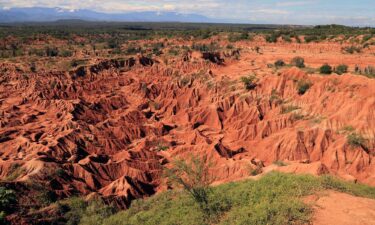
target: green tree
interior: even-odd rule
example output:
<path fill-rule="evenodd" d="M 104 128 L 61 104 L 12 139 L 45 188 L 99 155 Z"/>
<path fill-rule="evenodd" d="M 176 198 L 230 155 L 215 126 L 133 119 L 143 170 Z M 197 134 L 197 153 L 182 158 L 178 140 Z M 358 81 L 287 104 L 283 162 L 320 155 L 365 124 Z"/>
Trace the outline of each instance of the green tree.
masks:
<path fill-rule="evenodd" d="M 337 66 L 335 70 L 336 73 L 340 75 L 341 75 L 348 72 L 348 66 L 344 64 L 340 64 L 342 65 Z"/>
<path fill-rule="evenodd" d="M 320 73 L 323 74 L 331 74 L 332 72 L 332 68 L 329 64 L 325 64 L 321 66 L 320 69 Z"/>
<path fill-rule="evenodd" d="M 297 84 L 297 91 L 299 95 L 303 95 L 304 94 L 310 89 L 312 85 L 311 81 L 302 79 L 303 80 L 299 80 Z"/>
<path fill-rule="evenodd" d="M 209 218 L 210 214 L 209 194 L 211 190 L 209 185 L 213 182 L 213 177 L 209 175 L 209 170 L 212 164 L 208 161 L 206 156 L 201 159 L 193 155 L 189 161 L 179 160 L 174 160 L 172 168 L 165 169 L 165 174 L 170 184 L 174 184 L 182 187 L 193 199 L 196 202 L 203 213 L 205 215 Z"/>

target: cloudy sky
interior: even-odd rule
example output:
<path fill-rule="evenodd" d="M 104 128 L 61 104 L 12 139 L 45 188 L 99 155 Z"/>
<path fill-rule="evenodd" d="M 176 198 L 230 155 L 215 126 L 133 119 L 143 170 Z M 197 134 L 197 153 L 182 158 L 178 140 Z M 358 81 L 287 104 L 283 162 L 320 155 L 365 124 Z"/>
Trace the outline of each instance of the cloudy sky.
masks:
<path fill-rule="evenodd" d="M 185 13 L 195 13 L 218 19 L 223 19 L 229 22 L 266 23 L 291 24 L 320 24 L 337 23 L 351 25 L 366 25 L 375 26 L 375 0 L 131 0 L 29 0 L 0 0 L 0 5 L 3 9 L 18 7 L 34 7 L 38 6 L 47 7 L 59 7 L 72 10 L 81 9 L 88 9 L 103 12 L 116 13 L 120 12 L 149 11 L 159 11 L 157 12 L 169 11 Z"/>

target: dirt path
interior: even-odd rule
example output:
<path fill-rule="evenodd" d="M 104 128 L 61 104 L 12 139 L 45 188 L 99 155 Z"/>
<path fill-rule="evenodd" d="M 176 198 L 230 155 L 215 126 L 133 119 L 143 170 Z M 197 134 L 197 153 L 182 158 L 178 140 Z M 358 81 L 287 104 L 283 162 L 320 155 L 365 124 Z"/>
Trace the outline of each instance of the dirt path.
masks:
<path fill-rule="evenodd" d="M 313 200 L 314 208 L 314 214 L 313 225 L 375 225 L 375 200 L 366 198 L 356 197 L 348 194 L 329 191 L 319 196 L 315 196 L 315 199 Z"/>

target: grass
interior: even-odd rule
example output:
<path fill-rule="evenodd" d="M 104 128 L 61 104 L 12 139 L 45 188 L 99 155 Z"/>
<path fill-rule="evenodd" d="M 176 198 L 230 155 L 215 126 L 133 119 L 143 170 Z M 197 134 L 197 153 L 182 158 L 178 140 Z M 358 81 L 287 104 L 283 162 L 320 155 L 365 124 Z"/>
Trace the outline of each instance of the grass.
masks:
<path fill-rule="evenodd" d="M 103 220 L 102 224 L 111 225 L 134 225 L 138 224 L 149 225 L 170 225 L 174 224 L 185 225 L 202 225 L 206 224 L 229 225 L 256 224 L 273 224 L 277 225 L 292 224 L 308 224 L 311 219 L 312 211 L 309 205 L 305 204 L 300 198 L 320 191 L 329 189 L 348 193 L 354 195 L 375 199 L 375 188 L 357 184 L 345 182 L 338 179 L 327 176 L 317 178 L 309 175 L 296 175 L 277 173 L 271 173 L 258 180 L 248 180 L 240 182 L 230 183 L 210 188 L 210 208 L 212 211 L 210 220 L 207 222 L 196 204 L 186 193 L 178 191 L 168 191 L 145 200 L 138 200 L 133 203 L 129 210 L 119 212 Z"/>
<path fill-rule="evenodd" d="M 273 162 L 273 164 L 278 166 L 281 167 L 289 165 L 288 164 L 282 161 L 278 160 L 278 161 Z"/>

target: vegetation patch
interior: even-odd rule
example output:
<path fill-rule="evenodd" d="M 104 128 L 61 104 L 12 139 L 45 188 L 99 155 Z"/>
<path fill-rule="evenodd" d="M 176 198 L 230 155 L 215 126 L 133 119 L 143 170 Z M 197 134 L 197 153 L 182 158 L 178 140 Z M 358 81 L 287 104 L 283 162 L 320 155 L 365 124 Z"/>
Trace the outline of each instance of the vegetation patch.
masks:
<path fill-rule="evenodd" d="M 350 146 L 355 147 L 360 147 L 367 148 L 365 147 L 366 145 L 366 140 L 361 134 L 354 132 L 350 133 L 347 137 L 347 142 Z"/>
<path fill-rule="evenodd" d="M 297 91 L 299 95 L 304 95 L 311 87 L 312 86 L 312 82 L 308 80 L 302 79 L 298 81 L 297 86 Z"/>
<path fill-rule="evenodd" d="M 335 69 L 335 72 L 340 75 L 341 75 L 348 72 L 348 66 L 344 64 L 340 64 L 342 65 L 338 65 Z"/>
<path fill-rule="evenodd" d="M 305 67 L 305 63 L 304 58 L 300 57 L 294 57 L 291 61 L 290 65 L 291 63 L 291 65 L 299 68 L 303 68 Z"/>
<path fill-rule="evenodd" d="M 247 76 L 241 77 L 241 81 L 244 85 L 245 89 L 249 90 L 253 90 L 257 86 L 256 81 L 257 81 L 257 77 L 254 75 L 251 75 Z"/>
<path fill-rule="evenodd" d="M 329 64 L 325 64 L 321 66 L 320 69 L 320 73 L 323 74 L 331 74 L 332 72 L 332 68 Z"/>
<path fill-rule="evenodd" d="M 123 211 L 103 220 L 103 224 L 110 225 L 132 225 L 145 224 L 149 225 L 153 224 L 164 225 L 176 224 L 183 225 L 231 225 L 254 224 L 273 224 L 277 225 L 292 224 L 310 224 L 312 213 L 311 207 L 302 202 L 301 198 L 319 191 L 329 189 L 348 193 L 353 195 L 371 198 L 375 198 L 375 188 L 357 184 L 345 182 L 329 176 L 319 177 L 319 178 L 308 175 L 296 175 L 277 173 L 273 172 L 256 181 L 248 180 L 242 182 L 230 183 L 210 188 L 208 198 L 210 202 L 210 209 L 217 213 L 208 220 L 204 220 L 204 216 L 198 205 L 186 192 L 176 191 L 169 191 L 152 197 L 146 200 L 138 200 L 134 202 L 129 210 Z"/>

